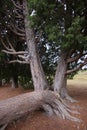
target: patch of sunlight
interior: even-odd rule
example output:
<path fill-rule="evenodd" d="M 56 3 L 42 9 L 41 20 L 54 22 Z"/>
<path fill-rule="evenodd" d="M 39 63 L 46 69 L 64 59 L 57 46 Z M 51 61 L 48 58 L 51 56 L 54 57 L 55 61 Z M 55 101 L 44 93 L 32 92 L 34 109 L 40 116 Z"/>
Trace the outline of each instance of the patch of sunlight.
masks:
<path fill-rule="evenodd" d="M 68 81 L 67 81 L 69 85 L 83 85 L 87 86 L 87 71 L 79 71 L 77 75 L 75 75 L 73 79 L 70 80 L 69 78 Z"/>

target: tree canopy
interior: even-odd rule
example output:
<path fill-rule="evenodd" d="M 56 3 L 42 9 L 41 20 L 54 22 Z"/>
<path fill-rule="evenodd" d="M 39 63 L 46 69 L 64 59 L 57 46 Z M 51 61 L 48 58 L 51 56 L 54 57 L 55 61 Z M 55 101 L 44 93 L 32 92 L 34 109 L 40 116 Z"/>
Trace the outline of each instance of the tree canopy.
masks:
<path fill-rule="evenodd" d="M 54 0 L 49 1 L 45 1 L 43 2 L 42 0 L 36 1 L 38 0 L 30 0 L 29 3 L 29 7 L 31 7 L 31 13 L 33 10 L 33 15 L 30 16 L 32 22 L 31 23 L 31 24 L 35 29 L 39 31 L 43 31 L 44 35 L 48 41 L 53 42 L 55 46 L 56 45 L 60 47 L 62 49 L 68 50 L 76 46 L 77 51 L 78 50 L 84 48 L 82 49 L 86 49 L 87 36 L 83 35 L 87 32 L 85 30 L 86 24 L 85 13 L 86 7 L 85 2 L 81 0 L 79 1 L 71 1 L 67 0 L 63 1 L 62 0 L 58 1 Z"/>

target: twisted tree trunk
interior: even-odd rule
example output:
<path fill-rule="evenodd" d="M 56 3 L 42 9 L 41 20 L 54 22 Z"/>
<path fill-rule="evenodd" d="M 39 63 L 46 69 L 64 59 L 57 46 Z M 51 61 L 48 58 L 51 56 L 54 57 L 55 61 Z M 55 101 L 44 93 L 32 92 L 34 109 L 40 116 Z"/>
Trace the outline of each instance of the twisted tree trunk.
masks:
<path fill-rule="evenodd" d="M 43 90 L 47 88 L 49 86 L 45 75 L 41 64 L 40 59 L 37 48 L 35 41 L 35 40 L 34 36 L 33 31 L 30 27 L 30 22 L 28 16 L 29 18 L 29 12 L 28 7 L 27 0 L 23 0 L 23 7 L 24 21 L 25 26 L 26 40 L 27 45 L 29 50 L 30 60 L 30 65 L 32 77 L 35 91 L 39 90 Z"/>
<path fill-rule="evenodd" d="M 71 116 L 69 113 L 73 113 L 75 111 L 70 110 L 69 106 L 65 104 L 61 98 L 55 93 L 50 91 L 39 91 L 37 92 L 33 92 L 24 94 L 11 98 L 10 98 L 6 100 L 1 101 L 0 104 L 0 126 L 2 126 L 11 122 L 14 120 L 18 120 L 17 119 L 24 116 L 28 114 L 32 111 L 38 110 L 41 109 L 45 110 L 49 115 L 54 115 L 54 114 L 65 119 L 65 118 L 68 119 L 75 121 L 80 121 L 76 118 Z"/>
<path fill-rule="evenodd" d="M 61 97 L 63 99 L 69 100 L 70 102 L 74 102 L 77 100 L 75 100 L 71 97 L 69 96 L 67 88 L 67 74 L 66 76 L 67 70 L 67 53 L 63 52 L 65 53 L 62 52 L 62 53 L 59 60 L 56 72 L 53 85 L 54 89 L 54 91 L 58 93 Z"/>
<path fill-rule="evenodd" d="M 60 96 L 61 94 L 62 88 L 65 87 L 66 87 L 66 74 L 67 68 L 66 55 L 64 52 L 62 55 L 61 53 L 61 56 L 58 62 L 58 66 L 57 67 L 55 76 L 53 85 L 54 87 L 54 91 L 58 92 Z M 64 96 L 63 94 L 62 96 Z"/>

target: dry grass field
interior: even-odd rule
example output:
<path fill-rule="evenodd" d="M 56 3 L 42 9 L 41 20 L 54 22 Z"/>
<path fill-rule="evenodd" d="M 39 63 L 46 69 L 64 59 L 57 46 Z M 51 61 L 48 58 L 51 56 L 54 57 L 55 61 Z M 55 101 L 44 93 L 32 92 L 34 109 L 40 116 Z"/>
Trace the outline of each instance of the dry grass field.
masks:
<path fill-rule="evenodd" d="M 74 80 L 68 80 L 68 84 L 71 85 L 79 85 L 77 86 L 82 85 L 86 85 L 87 87 L 87 71 L 79 71 L 78 74 L 75 75 L 73 79 Z"/>

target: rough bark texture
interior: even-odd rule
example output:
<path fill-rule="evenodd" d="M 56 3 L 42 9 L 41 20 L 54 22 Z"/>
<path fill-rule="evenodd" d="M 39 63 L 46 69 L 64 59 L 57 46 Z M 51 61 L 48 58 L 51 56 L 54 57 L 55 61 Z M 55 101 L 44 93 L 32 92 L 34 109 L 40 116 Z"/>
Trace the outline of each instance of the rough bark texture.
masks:
<path fill-rule="evenodd" d="M 39 55 L 37 50 L 35 41 L 33 32 L 31 28 L 30 27 L 30 22 L 28 16 L 29 18 L 28 6 L 27 8 L 28 4 L 27 6 L 27 0 L 23 0 L 23 8 L 24 20 L 25 26 L 26 38 L 26 42 L 29 50 L 30 58 L 30 65 L 33 81 L 34 85 L 34 89 L 37 91 L 38 90 L 42 90 L 46 89 L 48 85 L 44 72 L 41 64 Z"/>
<path fill-rule="evenodd" d="M 63 99 L 66 98 L 67 94 L 68 94 L 67 90 L 66 86 L 67 88 L 67 77 L 65 77 L 63 83 L 63 87 L 62 85 L 60 95 Z"/>
<path fill-rule="evenodd" d="M 70 106 L 67 106 L 57 94 L 53 92 L 49 91 L 40 91 L 36 92 L 33 92 L 24 94 L 11 98 L 10 98 L 6 100 L 1 101 L 0 104 L 0 126 L 3 126 L 5 124 L 9 124 L 7 123 L 14 121 L 12 120 L 17 120 L 19 118 L 28 114 L 29 112 L 40 109 L 41 108 L 45 110 L 49 115 L 53 115 L 54 114 L 63 118 L 64 119 L 66 118 L 71 120 L 78 121 L 80 121 L 77 118 L 73 117 L 69 114 L 70 112 L 73 113 L 72 109 L 71 111 L 69 107 Z"/>
<path fill-rule="evenodd" d="M 67 68 L 67 53 L 62 53 L 62 54 L 59 60 L 58 65 L 55 76 L 54 81 L 53 88 L 54 86 L 54 91 L 57 92 L 58 92 L 58 94 L 62 97 L 60 98 L 65 99 L 71 102 L 76 102 L 76 100 L 75 100 L 71 97 L 69 96 L 67 88 L 67 74 L 66 76 Z"/>
<path fill-rule="evenodd" d="M 65 54 L 62 54 L 59 60 L 58 65 L 55 76 L 54 81 L 54 85 L 53 83 L 54 89 L 54 91 L 56 91 L 61 95 L 62 86 L 63 87 L 67 86 L 66 85 L 66 79 L 65 81 L 66 77 L 66 71 L 67 67 L 66 56 Z"/>
<path fill-rule="evenodd" d="M 78 102 L 70 96 L 69 96 L 67 88 L 67 78 L 66 76 L 63 82 L 64 83 L 62 87 L 61 88 L 60 95 L 62 99 L 65 99 L 70 102 Z"/>

